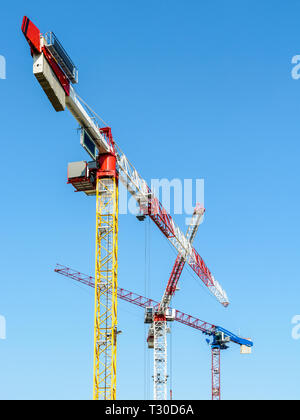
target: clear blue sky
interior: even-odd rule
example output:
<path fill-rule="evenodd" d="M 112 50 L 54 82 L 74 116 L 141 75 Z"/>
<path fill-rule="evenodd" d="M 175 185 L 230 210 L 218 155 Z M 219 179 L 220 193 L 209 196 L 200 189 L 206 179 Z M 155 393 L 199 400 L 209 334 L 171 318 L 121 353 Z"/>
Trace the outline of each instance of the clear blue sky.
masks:
<path fill-rule="evenodd" d="M 23 15 L 29 16 L 43 32 L 54 30 L 79 68 L 79 92 L 112 127 L 119 144 L 145 178 L 205 178 L 206 219 L 194 244 L 230 297 L 231 306 L 225 311 L 187 269 L 183 274 L 180 291 L 174 302 L 178 309 L 251 338 L 256 342 L 253 356 L 241 356 L 235 345 L 222 355 L 222 390 L 224 399 L 299 399 L 299 360 L 300 342 L 292 339 L 291 317 L 300 313 L 299 294 L 299 170 L 300 82 L 291 79 L 292 57 L 300 53 L 299 2 L 236 0 L 207 2 L 195 0 L 183 1 L 91 1 L 77 2 L 52 0 L 50 7 L 41 7 L 40 1 L 7 2 L 1 7 L 0 52 L 7 60 L 7 80 L 0 80 L 1 104 L 1 238 L 0 245 L 1 267 L 0 312 L 7 319 L 7 340 L 0 342 L 0 398 L 90 399 L 92 394 L 93 315 L 93 292 L 53 273 L 56 261 L 93 275 L 94 270 L 95 200 L 76 193 L 66 183 L 67 162 L 87 158 L 80 146 L 75 122 L 69 112 L 55 113 L 32 73 L 32 61 L 20 28 Z M 153 224 L 139 224 L 133 216 L 120 216 L 119 285 L 142 294 L 147 289 L 155 300 L 160 298 L 176 256 L 165 239 Z M 141 399 L 152 396 L 149 387 L 151 377 L 144 379 L 152 353 L 146 353 L 143 311 L 123 302 L 119 304 L 119 327 L 123 332 L 119 339 L 118 368 L 118 399 Z M 174 399 L 210 399 L 210 352 L 201 333 L 175 323 L 172 328 L 172 379 Z M 146 232 L 150 232 L 150 271 L 145 270 Z M 177 216 L 178 223 L 184 228 L 183 219 Z"/>

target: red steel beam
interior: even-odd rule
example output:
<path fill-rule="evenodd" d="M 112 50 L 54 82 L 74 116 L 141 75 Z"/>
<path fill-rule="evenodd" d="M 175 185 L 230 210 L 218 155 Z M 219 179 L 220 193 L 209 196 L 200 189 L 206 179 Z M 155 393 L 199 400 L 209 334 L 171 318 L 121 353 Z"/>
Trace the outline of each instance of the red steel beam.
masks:
<path fill-rule="evenodd" d="M 213 335 L 215 330 L 215 326 L 192 316 L 184 313 L 176 309 L 175 320 L 180 323 L 198 330 L 207 335 Z M 159 302 L 153 300 L 138 294 L 132 292 L 122 288 L 118 288 L 118 297 L 123 300 L 143 308 L 150 307 L 159 308 Z M 61 265 L 57 264 L 57 265 L 54 271 L 57 273 L 93 288 L 95 287 L 95 282 L 94 277 L 90 276 L 74 270 L 68 267 Z"/>

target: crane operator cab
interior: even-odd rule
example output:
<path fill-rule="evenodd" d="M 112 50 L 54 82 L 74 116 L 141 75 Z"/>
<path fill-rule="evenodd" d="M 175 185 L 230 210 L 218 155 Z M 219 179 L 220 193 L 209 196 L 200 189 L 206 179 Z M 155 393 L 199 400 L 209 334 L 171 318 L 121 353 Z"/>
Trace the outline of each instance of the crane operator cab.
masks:
<path fill-rule="evenodd" d="M 152 307 L 147 307 L 145 308 L 145 312 L 144 323 L 147 324 L 151 324 L 153 322 L 154 314 L 154 308 Z"/>
<path fill-rule="evenodd" d="M 227 349 L 230 342 L 230 337 L 227 336 L 222 332 L 219 331 L 215 333 L 214 337 L 213 346 L 219 347 L 222 350 Z"/>

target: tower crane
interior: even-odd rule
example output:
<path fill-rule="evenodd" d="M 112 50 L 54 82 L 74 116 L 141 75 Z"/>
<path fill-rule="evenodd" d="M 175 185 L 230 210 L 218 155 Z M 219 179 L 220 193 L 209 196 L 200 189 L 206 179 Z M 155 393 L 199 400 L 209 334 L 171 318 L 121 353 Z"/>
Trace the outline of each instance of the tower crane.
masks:
<path fill-rule="evenodd" d="M 173 313 L 172 320 L 193 328 L 199 331 L 210 338 L 206 340 L 210 344 L 212 361 L 211 369 L 212 381 L 212 388 L 211 390 L 212 400 L 221 400 L 221 350 L 227 350 L 231 342 L 240 346 L 242 354 L 250 354 L 254 343 L 249 339 L 242 338 L 223 328 L 209 323 L 175 309 L 168 308 L 169 314 Z M 161 303 L 130 291 L 123 288 L 118 287 L 117 292 L 118 298 L 122 300 L 143 308 L 147 311 L 148 308 L 154 308 L 154 312 L 159 312 Z M 86 275 L 63 265 L 57 264 L 55 272 L 66 277 L 93 288 L 95 287 L 95 279 L 91 276 Z"/>
<path fill-rule="evenodd" d="M 171 300 L 177 289 L 178 282 L 184 267 L 186 260 L 186 256 L 178 254 L 163 296 L 157 310 L 151 307 L 146 307 L 145 319 L 145 323 L 151 323 L 148 334 L 147 343 L 148 341 L 148 347 L 154 349 L 154 361 L 153 365 L 154 371 L 153 377 L 154 383 L 154 400 L 167 400 L 167 382 L 168 378 L 167 371 L 167 323 L 174 320 L 174 311 L 170 311 Z M 197 205 L 194 212 L 190 225 L 187 231 L 186 237 L 190 242 L 192 244 L 197 233 L 200 222 L 205 210 L 199 205 Z"/>
<path fill-rule="evenodd" d="M 96 251 L 95 276 L 94 356 L 93 395 L 94 399 L 116 399 L 117 316 L 118 220 L 118 180 L 122 182 L 138 204 L 141 218 L 149 216 L 178 252 L 186 261 L 209 290 L 225 308 L 229 305 L 227 294 L 211 273 L 204 261 L 168 213 L 113 139 L 110 126 L 102 128 L 98 117 L 84 101 L 77 94 L 74 87 L 78 82 L 78 70 L 68 54 L 52 31 L 43 35 L 30 19 L 24 15 L 21 28 L 29 45 L 33 61 L 33 73 L 56 111 L 60 112 L 68 108 L 81 127 L 80 142 L 93 161 L 71 162 L 68 166 L 68 182 L 74 186 L 75 190 L 83 192 L 87 195 L 96 195 Z"/>

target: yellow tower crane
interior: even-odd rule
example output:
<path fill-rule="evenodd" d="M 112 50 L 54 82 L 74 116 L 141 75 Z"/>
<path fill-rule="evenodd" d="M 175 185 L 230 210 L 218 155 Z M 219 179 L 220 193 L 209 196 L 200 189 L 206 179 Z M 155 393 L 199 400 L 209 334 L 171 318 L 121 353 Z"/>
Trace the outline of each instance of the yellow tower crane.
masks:
<path fill-rule="evenodd" d="M 33 72 L 56 111 L 63 111 L 67 106 L 80 125 L 81 129 L 81 144 L 94 160 L 90 163 L 84 162 L 74 162 L 68 165 L 68 182 L 74 185 L 76 191 L 83 191 L 88 195 L 96 195 L 96 252 L 95 275 L 95 307 L 94 330 L 94 356 L 93 399 L 99 399 L 112 400 L 116 399 L 117 310 L 118 226 L 118 179 L 116 167 L 116 156 L 110 127 L 101 129 L 78 100 L 72 85 L 78 82 L 78 72 L 70 58 L 53 32 L 42 35 L 37 27 L 25 16 L 22 23 L 22 31 L 30 46 L 33 63 Z"/>

